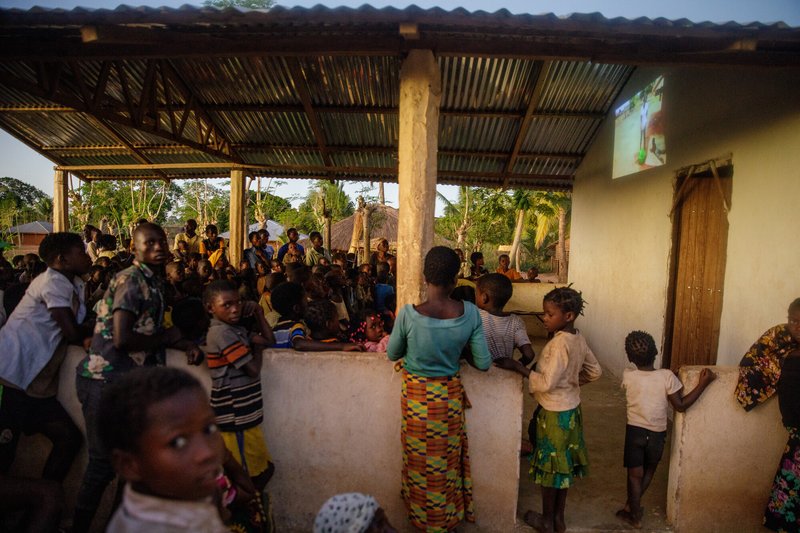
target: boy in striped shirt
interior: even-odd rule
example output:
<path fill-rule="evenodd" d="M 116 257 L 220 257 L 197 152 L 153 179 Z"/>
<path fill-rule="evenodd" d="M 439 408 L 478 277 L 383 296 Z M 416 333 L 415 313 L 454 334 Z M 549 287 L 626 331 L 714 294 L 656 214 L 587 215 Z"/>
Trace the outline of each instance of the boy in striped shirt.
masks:
<path fill-rule="evenodd" d="M 267 323 L 262 308 L 254 302 L 242 302 L 236 288 L 227 280 L 219 280 L 208 284 L 203 295 L 203 303 L 212 317 L 206 340 L 207 360 L 212 380 L 211 405 L 216 416 L 216 421 L 226 446 L 252 479 L 261 492 L 274 471 L 274 466 L 268 451 L 260 425 L 263 420 L 263 405 L 261 383 L 262 349 L 275 343 L 273 332 Z M 249 330 L 242 324 L 246 321 L 253 321 L 253 331 Z"/>

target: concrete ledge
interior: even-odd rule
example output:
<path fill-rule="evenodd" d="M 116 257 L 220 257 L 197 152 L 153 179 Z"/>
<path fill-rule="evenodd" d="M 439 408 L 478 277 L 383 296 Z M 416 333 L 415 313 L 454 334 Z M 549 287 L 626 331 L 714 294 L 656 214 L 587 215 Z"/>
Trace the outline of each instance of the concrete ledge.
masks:
<path fill-rule="evenodd" d="M 706 390 L 699 400 L 685 413 L 676 413 L 673 429 L 667 502 L 667 517 L 677 532 L 730 532 L 763 531 L 761 521 L 775 473 L 788 436 L 781 422 L 776 397 L 748 412 L 744 411 L 733 397 L 738 375 L 738 367 L 713 367 L 718 377 Z M 682 367 L 679 376 L 686 390 L 691 390 L 697 383 L 701 366 Z"/>
<path fill-rule="evenodd" d="M 546 294 L 555 288 L 566 286 L 566 284 L 540 283 L 517 282 L 519 283 L 513 283 L 513 293 L 511 298 L 503 310 L 507 311 L 543 312 L 543 299 Z M 542 323 L 537 317 L 529 315 L 522 315 L 521 318 L 525 324 L 528 335 L 532 337 L 547 337 L 547 333 Z"/>
<path fill-rule="evenodd" d="M 333 494 L 351 491 L 367 492 L 375 496 L 387 512 L 392 523 L 402 531 L 408 530 L 405 509 L 399 494 L 402 462 L 400 440 L 400 400 L 401 378 L 384 354 L 327 352 L 305 353 L 288 350 L 266 350 L 262 375 L 265 409 L 264 434 L 276 465 L 276 474 L 270 484 L 276 523 L 280 531 L 309 531 L 320 505 Z M 462 377 L 473 407 L 467 411 L 467 420 L 477 522 L 470 530 L 489 531 L 512 531 L 515 525 L 519 475 L 519 450 L 523 401 L 521 379 L 514 374 L 494 368 L 485 373 L 463 366 Z M 83 418 L 75 393 L 75 367 L 85 353 L 81 348 L 72 346 L 62 367 L 59 399 L 79 426 L 83 429 Z M 15 475 L 34 477 L 39 475 L 49 446 L 43 437 L 23 439 L 14 468 Z M 183 352 L 169 350 L 167 354 L 168 365 L 187 369 L 208 388 L 210 381 L 205 367 L 187 367 Z M 69 508 L 72 508 L 86 460 L 85 449 L 65 483 Z"/>

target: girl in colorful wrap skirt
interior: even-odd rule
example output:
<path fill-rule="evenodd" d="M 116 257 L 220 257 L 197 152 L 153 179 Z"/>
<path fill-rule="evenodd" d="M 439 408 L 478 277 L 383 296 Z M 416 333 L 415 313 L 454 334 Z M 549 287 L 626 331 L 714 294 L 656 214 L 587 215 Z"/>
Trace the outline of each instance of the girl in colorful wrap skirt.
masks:
<path fill-rule="evenodd" d="M 524 515 L 525 522 L 540 532 L 566 531 L 564 514 L 567 494 L 576 477 L 587 475 L 588 456 L 584 440 L 580 396 L 580 385 L 598 379 L 603 371 L 581 333 L 573 327 L 577 316 L 582 314 L 584 303 L 580 293 L 568 287 L 561 287 L 549 292 L 543 300 L 544 313 L 542 320 L 547 331 L 553 335 L 542 351 L 534 372 L 512 358 L 500 366 L 514 370 L 529 378 L 529 389 L 540 406 L 536 414 L 536 433 L 530 471 L 536 484 L 542 487 L 542 514 L 529 511 Z"/>
<path fill-rule="evenodd" d="M 800 297 L 789 304 L 787 323 L 778 325 L 765 332 L 743 357 L 739 366 L 739 378 L 736 390 L 736 397 L 742 407 L 748 411 L 765 402 L 777 392 L 782 420 L 788 434 L 788 439 L 774 479 L 771 493 L 765 511 L 763 521 L 764 526 L 772 530 L 782 532 L 800 532 Z"/>
<path fill-rule="evenodd" d="M 425 257 L 424 272 L 428 299 L 420 305 L 405 305 L 398 314 L 387 350 L 390 360 L 403 359 L 403 381 L 401 398 L 403 463 L 401 491 L 412 525 L 428 532 L 453 531 L 462 520 L 473 521 L 472 488 L 464 413 L 465 397 L 459 373 L 459 362 L 463 348 L 468 344 L 472 353 L 472 365 L 481 370 L 487 370 L 492 362 L 483 333 L 481 320 L 477 307 L 468 302 L 460 302 L 450 298 L 460 267 L 459 258 L 453 250 L 440 246 L 431 249 Z"/>

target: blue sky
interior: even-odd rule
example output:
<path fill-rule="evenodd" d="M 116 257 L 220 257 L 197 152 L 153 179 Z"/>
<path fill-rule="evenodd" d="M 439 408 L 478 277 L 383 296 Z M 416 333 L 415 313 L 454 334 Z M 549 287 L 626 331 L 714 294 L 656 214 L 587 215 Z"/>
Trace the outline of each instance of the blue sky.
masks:
<path fill-rule="evenodd" d="M 446 9 L 461 7 L 471 11 L 481 10 L 492 11 L 504 8 L 514 13 L 554 13 L 558 15 L 599 12 L 608 17 L 622 16 L 628 18 L 644 16 L 652 18 L 661 17 L 672 19 L 686 18 L 694 22 L 709 21 L 719 23 L 730 21 L 745 23 L 756 21 L 766 23 L 782 21 L 792 26 L 800 26 L 800 0 L 585 0 L 502 0 L 495 2 L 472 0 L 417 0 L 413 2 L 395 2 L 379 0 L 368 3 L 376 7 L 392 6 L 401 8 L 414 4 L 424 8 L 439 7 Z M 0 129 L 0 176 L 11 176 L 33 185 L 52 195 L 53 164 Z M 185 4 L 201 5 L 203 1 L 169 0 L 133 0 L 127 3 L 105 0 L 0 0 L 0 7 L 28 9 L 34 6 L 69 9 L 77 7 L 98 8 L 113 8 L 122 3 L 133 5 L 178 7 Z M 295 206 L 309 189 L 309 183 L 304 180 L 287 180 L 286 184 L 276 191 L 279 195 L 294 199 Z M 319 3 L 330 7 L 342 6 L 357 7 L 368 2 L 360 1 L 278 1 L 278 5 L 310 7 Z M 386 184 L 387 202 L 396 206 L 397 185 Z M 457 187 L 443 186 L 439 189 L 448 197 L 455 199 Z M 351 195 L 363 188 L 365 184 L 348 184 L 344 187 Z M 442 208 L 438 205 L 437 214 Z"/>

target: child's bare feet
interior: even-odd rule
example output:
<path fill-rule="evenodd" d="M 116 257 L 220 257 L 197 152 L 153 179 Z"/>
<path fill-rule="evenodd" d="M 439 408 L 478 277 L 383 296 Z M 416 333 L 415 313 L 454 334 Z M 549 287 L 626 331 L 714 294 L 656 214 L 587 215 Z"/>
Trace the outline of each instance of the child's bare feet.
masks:
<path fill-rule="evenodd" d="M 637 516 L 628 510 L 627 506 L 626 504 L 626 508 L 621 509 L 616 512 L 616 517 L 621 520 L 627 523 L 636 529 L 641 529 L 642 525 L 641 520 L 641 509 Z"/>
<path fill-rule="evenodd" d="M 555 533 L 565 533 L 567 529 L 566 526 L 565 521 L 557 516 L 554 519 L 554 529 Z"/>
<path fill-rule="evenodd" d="M 531 510 L 530 510 L 525 513 L 524 518 L 525 523 L 535 529 L 541 533 L 552 533 L 554 530 L 553 524 L 545 521 L 542 515 Z"/>

